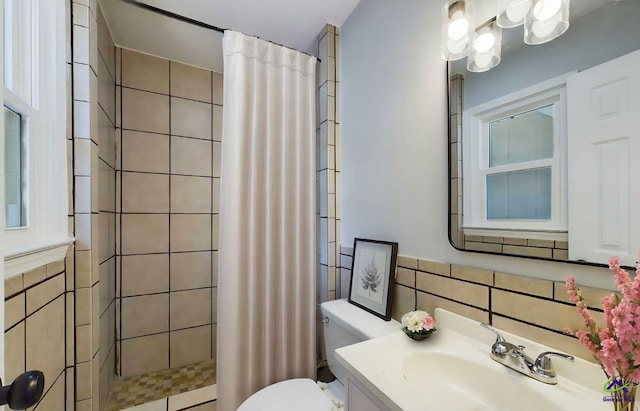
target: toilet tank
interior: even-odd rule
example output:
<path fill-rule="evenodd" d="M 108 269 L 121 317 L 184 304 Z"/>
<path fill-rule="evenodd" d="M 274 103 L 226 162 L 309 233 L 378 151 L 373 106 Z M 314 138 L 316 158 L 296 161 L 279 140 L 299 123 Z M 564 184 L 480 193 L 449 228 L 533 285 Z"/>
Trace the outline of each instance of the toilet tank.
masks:
<path fill-rule="evenodd" d="M 323 320 L 324 343 L 327 355 L 327 359 L 330 370 L 339 381 L 344 384 L 345 368 L 336 361 L 335 350 L 339 348 L 367 340 L 388 335 L 395 332 L 401 332 L 401 324 L 395 320 L 385 321 L 350 303 L 345 298 L 321 303 L 321 309 Z"/>

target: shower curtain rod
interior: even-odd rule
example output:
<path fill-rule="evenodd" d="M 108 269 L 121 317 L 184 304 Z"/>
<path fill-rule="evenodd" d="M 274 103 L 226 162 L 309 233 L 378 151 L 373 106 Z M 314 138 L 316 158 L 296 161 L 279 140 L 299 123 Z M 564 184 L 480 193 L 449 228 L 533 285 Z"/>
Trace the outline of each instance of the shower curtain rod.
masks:
<path fill-rule="evenodd" d="M 216 31 L 222 33 L 224 33 L 226 29 L 220 28 L 176 13 L 141 2 L 137 0 L 119 0 L 123 2 L 155 13 L 203 28 Z M 264 40 L 269 42 L 304 54 L 315 57 L 309 53 L 297 50 L 290 47 L 279 44 L 269 40 Z M 316 57 L 317 61 L 321 62 L 320 58 Z"/>

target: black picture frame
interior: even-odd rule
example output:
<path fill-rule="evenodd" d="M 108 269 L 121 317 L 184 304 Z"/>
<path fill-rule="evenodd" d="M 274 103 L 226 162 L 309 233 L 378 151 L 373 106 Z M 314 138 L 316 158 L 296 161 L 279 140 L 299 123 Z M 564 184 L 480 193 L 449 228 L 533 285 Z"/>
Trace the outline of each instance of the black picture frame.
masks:
<path fill-rule="evenodd" d="M 398 243 L 378 240 L 355 238 L 354 242 L 350 285 L 348 299 L 350 303 L 386 321 L 390 321 L 393 295 L 393 286 L 395 282 L 395 273 L 398 247 Z"/>

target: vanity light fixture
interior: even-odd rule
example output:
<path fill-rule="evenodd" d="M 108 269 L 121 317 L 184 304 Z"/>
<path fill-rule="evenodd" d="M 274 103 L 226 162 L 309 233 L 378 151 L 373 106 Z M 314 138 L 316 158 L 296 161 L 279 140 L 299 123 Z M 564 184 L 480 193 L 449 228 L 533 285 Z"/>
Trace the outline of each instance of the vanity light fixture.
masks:
<path fill-rule="evenodd" d="M 472 0 L 447 0 L 442 10 L 442 23 L 441 27 L 442 47 L 442 57 L 446 60 L 450 61 L 459 59 L 467 56 L 471 50 L 473 33 L 474 33 L 473 8 L 473 4 Z"/>
<path fill-rule="evenodd" d="M 502 32 L 501 28 L 497 24 L 495 17 L 478 28 L 475 32 L 472 44 L 472 49 L 467 59 L 467 69 L 472 72 L 482 72 L 487 71 L 499 64 L 501 60 Z"/>
<path fill-rule="evenodd" d="M 474 72 L 481 72 L 489 70 L 499 64 L 501 59 L 502 28 L 511 28 L 524 25 L 524 43 L 530 45 L 534 45 L 546 43 L 562 35 L 569 28 L 569 6 L 570 0 L 499 0 L 497 15 L 476 28 L 474 23 L 473 0 L 447 0 L 442 10 L 441 36 L 442 40 L 442 55 L 445 60 L 452 61 L 467 57 L 467 70 Z"/>

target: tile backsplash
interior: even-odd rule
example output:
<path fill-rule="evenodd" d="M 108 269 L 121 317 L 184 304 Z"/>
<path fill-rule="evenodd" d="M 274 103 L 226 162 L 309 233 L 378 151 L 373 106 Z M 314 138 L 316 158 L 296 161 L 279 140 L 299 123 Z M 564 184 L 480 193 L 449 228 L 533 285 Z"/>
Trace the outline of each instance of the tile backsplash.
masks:
<path fill-rule="evenodd" d="M 420 309 L 433 313 L 437 306 L 478 321 L 491 324 L 498 328 L 592 361 L 593 357 L 574 337 L 563 333 L 565 325 L 574 329 L 583 327 L 582 319 L 568 299 L 563 279 L 558 281 L 543 280 L 489 270 L 399 255 L 393 294 L 393 318 L 399 319 L 405 312 Z M 600 307 L 601 297 L 611 294 L 611 290 L 581 287 L 596 321 L 603 321 L 604 316 Z M 348 296 L 352 252 L 352 248 L 343 246 L 341 250 L 341 263 L 342 297 Z"/>

